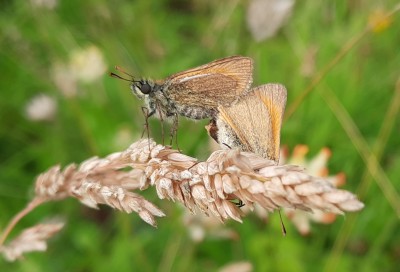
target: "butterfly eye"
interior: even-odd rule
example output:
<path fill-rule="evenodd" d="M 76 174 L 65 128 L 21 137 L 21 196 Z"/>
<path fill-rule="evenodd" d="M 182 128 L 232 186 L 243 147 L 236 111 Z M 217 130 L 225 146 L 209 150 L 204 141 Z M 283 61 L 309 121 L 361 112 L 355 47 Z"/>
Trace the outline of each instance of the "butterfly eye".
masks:
<path fill-rule="evenodd" d="M 141 86 L 140 91 L 144 94 L 149 94 L 151 91 L 151 86 L 149 84 L 145 83 Z"/>

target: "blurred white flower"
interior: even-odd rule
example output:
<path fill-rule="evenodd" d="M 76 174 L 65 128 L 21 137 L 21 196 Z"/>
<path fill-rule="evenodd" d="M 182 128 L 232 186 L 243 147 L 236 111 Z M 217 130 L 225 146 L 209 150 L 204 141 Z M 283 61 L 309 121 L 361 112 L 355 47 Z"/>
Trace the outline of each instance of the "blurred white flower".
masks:
<path fill-rule="evenodd" d="M 74 74 L 70 68 L 65 65 L 60 63 L 56 63 L 52 68 L 51 74 L 53 80 L 55 84 L 64 96 L 68 98 L 75 97 L 77 93 L 77 80 Z"/>
<path fill-rule="evenodd" d="M 292 9 L 294 5 L 294 0 L 251 0 L 248 7 L 247 14 L 247 24 L 250 31 L 253 37 L 256 41 L 260 41 L 274 36 L 281 26 L 284 24 L 291 14 Z"/>
<path fill-rule="evenodd" d="M 27 104 L 25 109 L 26 115 L 29 120 L 36 121 L 51 121 L 54 119 L 57 108 L 57 104 L 55 100 L 51 97 L 44 94 L 39 94 L 30 100 Z"/>
<path fill-rule="evenodd" d="M 106 65 L 102 54 L 100 50 L 95 46 L 90 46 L 81 50 L 77 50 L 72 52 L 70 58 L 70 63 L 69 67 L 71 71 L 77 79 L 87 83 L 95 81 L 101 77 L 106 71 Z"/>
<path fill-rule="evenodd" d="M 250 272 L 254 270 L 253 266 L 250 262 L 246 261 L 239 261 L 241 262 L 237 262 L 229 263 L 225 265 L 218 270 L 220 272 Z"/>
<path fill-rule="evenodd" d="M 89 83 L 97 80 L 105 74 L 106 70 L 106 65 L 101 51 L 95 46 L 91 45 L 83 49 L 73 50 L 70 55 L 69 63 L 67 64 L 57 62 L 52 66 L 51 75 L 54 82 L 63 95 L 68 98 L 75 97 L 78 92 L 78 81 Z"/>
<path fill-rule="evenodd" d="M 53 9 L 57 6 L 58 2 L 58 0 L 30 0 L 30 1 L 33 6 L 46 8 L 51 10 Z"/>

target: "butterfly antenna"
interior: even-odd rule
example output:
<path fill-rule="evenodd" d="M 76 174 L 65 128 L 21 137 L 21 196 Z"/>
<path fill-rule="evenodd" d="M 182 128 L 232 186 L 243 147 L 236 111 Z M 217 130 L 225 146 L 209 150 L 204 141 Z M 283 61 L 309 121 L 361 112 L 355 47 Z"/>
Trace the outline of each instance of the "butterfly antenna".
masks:
<path fill-rule="evenodd" d="M 126 75 L 132 77 L 130 78 L 134 78 L 134 76 L 127 72 L 121 67 L 119 66 L 115 66 L 115 69 L 120 72 Z"/>
<path fill-rule="evenodd" d="M 110 74 L 111 77 L 126 81 L 132 82 L 132 80 L 125 78 L 122 77 L 112 72 Z"/>

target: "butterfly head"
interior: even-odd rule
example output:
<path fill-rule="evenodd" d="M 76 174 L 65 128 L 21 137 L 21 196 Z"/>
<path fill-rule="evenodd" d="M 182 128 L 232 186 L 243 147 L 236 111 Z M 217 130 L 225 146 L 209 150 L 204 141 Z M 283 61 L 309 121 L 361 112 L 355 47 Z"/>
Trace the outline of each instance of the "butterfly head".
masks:
<path fill-rule="evenodd" d="M 110 73 L 110 76 L 118 79 L 126 81 L 131 82 L 131 89 L 134 94 L 140 99 L 147 97 L 153 93 L 154 93 L 156 85 L 154 81 L 147 79 L 135 79 L 135 77 L 129 73 L 128 73 L 118 66 L 116 66 L 115 69 L 130 77 L 132 78 L 130 79 L 126 78 L 114 73 Z"/>
<path fill-rule="evenodd" d="M 140 80 L 133 80 L 131 85 L 131 89 L 134 94 L 140 99 L 142 99 L 152 94 L 155 90 L 155 84 L 152 80 L 142 79 Z"/>

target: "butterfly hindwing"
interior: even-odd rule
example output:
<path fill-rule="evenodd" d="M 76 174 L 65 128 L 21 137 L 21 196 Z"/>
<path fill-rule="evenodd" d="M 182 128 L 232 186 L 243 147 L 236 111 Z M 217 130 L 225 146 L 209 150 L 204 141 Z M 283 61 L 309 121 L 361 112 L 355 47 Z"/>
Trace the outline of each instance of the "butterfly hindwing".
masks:
<path fill-rule="evenodd" d="M 244 151 L 248 151 L 256 153 L 264 157 L 278 162 L 279 158 L 280 138 L 280 132 L 287 94 L 284 86 L 279 84 L 266 84 L 252 89 L 249 94 L 245 95 L 236 103 L 228 107 L 222 106 L 219 107 L 219 116 L 220 122 L 217 121 L 219 132 L 219 142 L 223 141 L 230 137 L 237 138 L 238 146 L 235 146 L 235 141 L 232 141 L 233 147 L 238 147 Z M 232 134 L 232 136 L 225 136 L 222 134 Z M 220 130 L 221 127 L 225 127 L 224 129 Z"/>

